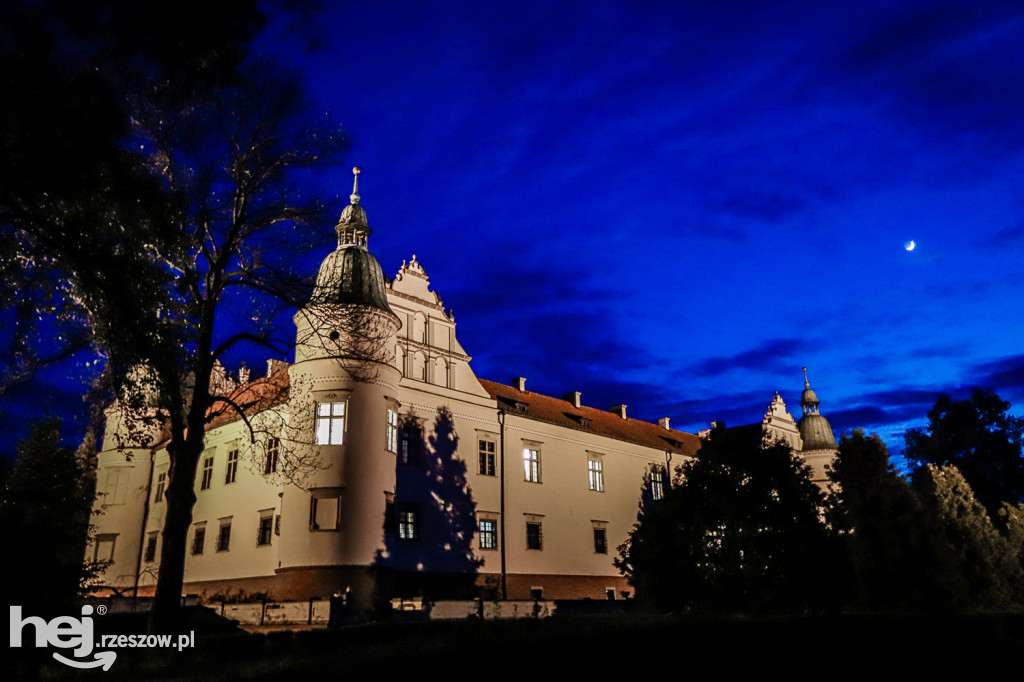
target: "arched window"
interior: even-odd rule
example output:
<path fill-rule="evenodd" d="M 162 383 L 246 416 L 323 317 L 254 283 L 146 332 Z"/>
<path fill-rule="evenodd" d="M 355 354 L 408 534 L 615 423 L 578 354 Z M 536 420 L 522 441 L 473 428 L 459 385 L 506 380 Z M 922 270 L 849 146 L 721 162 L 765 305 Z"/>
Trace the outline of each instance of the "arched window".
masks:
<path fill-rule="evenodd" d="M 422 381 L 427 381 L 427 366 L 425 356 L 420 352 L 416 352 L 412 358 L 412 378 Z"/>
<path fill-rule="evenodd" d="M 402 376 L 406 376 L 406 368 L 405 364 L 406 358 L 405 352 L 403 348 L 399 346 L 396 351 L 395 362 L 396 366 L 399 370 Z"/>
<path fill-rule="evenodd" d="M 412 331 L 412 339 L 421 343 L 427 343 L 427 318 L 421 313 L 417 312 L 413 318 Z"/>

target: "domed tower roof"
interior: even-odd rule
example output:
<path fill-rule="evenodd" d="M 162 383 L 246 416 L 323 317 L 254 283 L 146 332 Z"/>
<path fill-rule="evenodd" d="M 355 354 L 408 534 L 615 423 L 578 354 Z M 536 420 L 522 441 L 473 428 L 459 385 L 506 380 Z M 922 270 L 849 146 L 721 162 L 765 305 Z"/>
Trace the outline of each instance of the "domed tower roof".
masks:
<path fill-rule="evenodd" d="M 830 449 L 835 449 L 837 445 L 830 425 L 826 418 L 819 413 L 818 409 L 819 401 L 814 391 L 810 388 L 806 373 L 808 368 L 804 367 L 805 387 L 801 399 L 801 405 L 803 409 L 803 415 L 797 424 L 800 432 L 804 451 Z"/>
<path fill-rule="evenodd" d="M 365 209 L 359 205 L 358 178 L 360 171 L 358 167 L 352 169 L 355 177 L 350 203 L 343 211 L 336 229 L 338 240 L 337 249 L 329 254 L 321 263 L 310 304 L 353 304 L 371 307 L 393 314 L 387 302 L 384 277 L 380 264 L 367 249 L 367 240 L 371 231 L 367 223 Z"/>

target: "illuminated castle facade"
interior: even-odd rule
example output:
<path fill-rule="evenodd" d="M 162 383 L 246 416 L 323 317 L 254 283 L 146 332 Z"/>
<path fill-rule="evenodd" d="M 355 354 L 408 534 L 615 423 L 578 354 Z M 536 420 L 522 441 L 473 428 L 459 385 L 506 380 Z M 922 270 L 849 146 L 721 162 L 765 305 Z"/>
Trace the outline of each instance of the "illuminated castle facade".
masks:
<path fill-rule="evenodd" d="M 294 364 L 268 363 L 268 377 L 252 381 L 240 375 L 233 395 L 236 403 L 252 404 L 248 420 L 227 416 L 211 421 L 195 482 L 196 496 L 185 574 L 185 593 L 228 596 L 264 594 L 279 601 L 347 594 L 353 607 L 366 610 L 388 596 L 458 591 L 493 598 L 624 598 L 631 592 L 612 561 L 635 521 L 640 497 L 660 498 L 675 467 L 699 449 L 699 436 L 671 429 L 667 418 L 653 424 L 628 417 L 625 404 L 604 411 L 583 405 L 579 392 L 557 398 L 530 392 L 521 377 L 510 386 L 478 379 L 456 335 L 456 326 L 414 255 L 389 282 L 366 246 L 370 230 L 356 189 L 337 226 L 338 246 L 322 263 L 310 303 L 296 313 L 297 345 Z M 157 434 L 148 448 L 117 448 L 120 419 L 112 411 L 98 462 L 97 534 L 88 557 L 107 562 L 101 582 L 117 591 L 146 594 L 155 584 L 166 503 L 163 497 L 170 462 Z M 807 453 L 818 479 L 836 444 L 809 387 L 804 391 L 804 417 L 798 426 L 777 394 L 761 427 Z"/>

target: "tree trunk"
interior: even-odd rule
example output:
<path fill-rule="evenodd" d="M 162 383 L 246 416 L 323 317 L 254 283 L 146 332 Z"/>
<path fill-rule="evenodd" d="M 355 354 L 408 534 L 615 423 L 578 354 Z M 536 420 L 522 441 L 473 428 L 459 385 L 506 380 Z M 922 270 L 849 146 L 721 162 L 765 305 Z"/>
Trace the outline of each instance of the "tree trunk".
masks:
<path fill-rule="evenodd" d="M 195 443 L 191 438 L 170 452 L 172 461 L 166 495 L 166 513 L 162 535 L 163 539 L 160 566 L 153 605 L 149 621 L 149 632 L 153 634 L 174 633 L 177 629 L 182 588 L 188 535 L 192 522 L 192 514 L 196 499 L 194 488 L 198 461 L 203 449 L 202 439 Z"/>

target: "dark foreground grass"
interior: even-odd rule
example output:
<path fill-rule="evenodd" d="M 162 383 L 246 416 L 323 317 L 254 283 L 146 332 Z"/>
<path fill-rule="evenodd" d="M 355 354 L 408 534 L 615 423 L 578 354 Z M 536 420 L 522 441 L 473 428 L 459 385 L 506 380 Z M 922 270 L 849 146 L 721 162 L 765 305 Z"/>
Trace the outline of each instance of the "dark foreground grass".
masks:
<path fill-rule="evenodd" d="M 575 682 L 583 676 L 598 680 L 662 678 L 673 678 L 776 673 L 803 679 L 864 674 L 883 679 L 930 674 L 942 679 L 955 672 L 1020 679 L 1024 665 L 1024 617 L 1017 615 L 944 616 L 653 617 L 622 615 L 561 617 L 540 621 L 465 621 L 362 624 L 327 630 L 251 635 L 200 618 L 195 650 L 161 650 L 121 649 L 110 672 L 72 670 L 48 658 L 52 649 L 16 662 L 13 678 L 133 680 L 201 680 L 236 679 L 296 682 L 323 679 L 356 680 L 384 679 L 423 680 L 484 678 L 557 679 Z M 116 630 L 144 633 L 144 621 L 120 622 Z"/>

